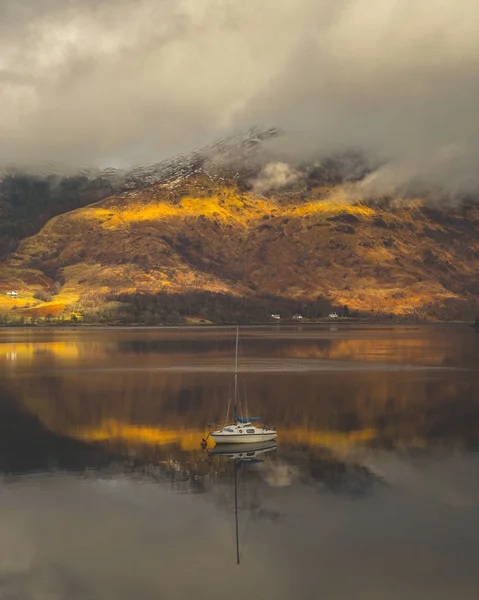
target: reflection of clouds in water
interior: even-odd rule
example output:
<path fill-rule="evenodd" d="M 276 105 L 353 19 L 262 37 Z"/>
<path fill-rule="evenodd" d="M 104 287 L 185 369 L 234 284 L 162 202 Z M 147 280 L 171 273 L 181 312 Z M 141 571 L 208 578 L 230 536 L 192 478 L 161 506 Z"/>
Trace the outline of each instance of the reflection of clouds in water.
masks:
<path fill-rule="evenodd" d="M 333 482 L 327 480 L 328 470 L 325 462 L 323 477 L 314 477 L 309 481 L 304 476 L 305 464 L 301 467 L 277 460 L 264 467 L 264 480 L 267 485 L 276 488 L 292 486 L 301 482 L 310 484 L 317 479 L 322 485 L 318 489 L 342 494 L 347 492 L 372 491 L 377 494 L 382 490 L 392 489 L 396 493 L 413 498 L 419 497 L 421 501 L 434 502 L 459 508 L 470 508 L 479 506 L 479 484 L 476 475 L 479 469 L 479 456 L 460 452 L 442 455 L 437 452 L 417 455 L 398 452 L 390 452 L 352 445 L 343 448 L 337 454 L 339 469 L 333 473 Z M 375 483 L 382 483 L 381 487 L 370 487 Z"/>
<path fill-rule="evenodd" d="M 29 526 L 23 519 L 23 515 L 17 514 L 12 510 L 5 514 L 0 514 L 0 582 L 7 578 L 12 577 L 30 570 L 35 560 L 35 554 L 28 530 Z"/>
<path fill-rule="evenodd" d="M 285 462 L 281 463 L 278 461 L 273 464 L 269 464 L 265 470 L 265 480 L 268 485 L 274 487 L 284 487 L 292 485 L 298 478 L 299 474 L 299 470 L 294 466 L 286 464 Z"/>
<path fill-rule="evenodd" d="M 11 600 L 82 600 L 92 597 L 92 591 L 88 583 L 80 579 L 69 570 L 58 566 L 46 566 L 33 568 L 29 570 L 8 575 L 0 581 L 0 598 Z"/>
<path fill-rule="evenodd" d="M 355 503 L 345 497 L 318 493 L 316 488 L 297 484 L 287 488 L 269 488 L 261 490 L 261 498 L 249 497 L 242 480 L 240 500 L 258 500 L 258 518 L 245 530 L 247 513 L 240 510 L 242 561 L 239 569 L 235 563 L 234 512 L 230 510 L 220 510 L 215 495 L 176 495 L 157 485 L 130 481 L 123 477 L 109 481 L 83 481 L 69 477 L 47 478 L 39 476 L 9 486 L 9 493 L 0 496 L 1 532 L 9 530 L 19 538 L 15 563 L 10 563 L 10 572 L 3 571 L 0 595 L 17 600 L 97 598 L 103 600 L 142 598 L 182 599 L 191 596 L 199 600 L 221 597 L 245 599 L 244 581 L 263 598 L 316 600 L 319 582 L 323 596 L 331 600 L 350 598 L 365 600 L 376 598 L 423 600 L 425 590 L 436 600 L 448 600 L 461 590 L 461 600 L 475 598 L 477 542 L 473 534 L 479 521 L 479 514 L 439 503 L 431 503 L 427 496 L 397 494 L 394 486 Z M 0 557 L 8 556 L 12 535 L 0 535 Z M 448 480 L 463 459 L 459 456 L 458 462 L 447 466 L 443 477 Z M 469 478 L 473 463 L 468 463 L 461 471 Z"/>
<path fill-rule="evenodd" d="M 38 477 L 27 487 L 16 484 L 9 503 L 0 497 L 1 528 L 0 546 L 1 572 L 0 597 L 24 600 L 46 598 L 80 598 L 84 582 L 90 582 L 87 597 L 105 600 L 141 597 L 185 598 L 194 593 L 196 598 L 210 598 L 211 583 L 215 581 L 215 589 L 228 597 L 242 598 L 244 590 L 241 586 L 229 594 L 227 578 L 233 576 L 235 567 L 233 515 L 230 511 L 218 511 L 214 504 L 206 503 L 187 495 L 175 495 L 158 486 L 145 483 L 140 484 L 124 479 L 83 483 L 70 477 L 53 480 Z M 248 548 L 248 573 L 259 579 L 260 575 L 253 548 Z"/>
<path fill-rule="evenodd" d="M 430 501 L 438 502 L 457 507 L 472 507 L 479 505 L 479 483 L 476 478 L 479 467 L 479 456 L 457 452 L 451 455 L 437 455 L 409 456 L 405 454 L 378 451 L 363 457 L 364 465 L 385 482 L 404 493 L 422 496 Z M 364 449 L 363 454 L 368 452 Z"/>

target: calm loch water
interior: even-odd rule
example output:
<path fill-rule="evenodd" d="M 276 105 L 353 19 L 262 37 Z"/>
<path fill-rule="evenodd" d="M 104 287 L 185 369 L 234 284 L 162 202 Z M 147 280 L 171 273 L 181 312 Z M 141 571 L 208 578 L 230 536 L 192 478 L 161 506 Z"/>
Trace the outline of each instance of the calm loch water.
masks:
<path fill-rule="evenodd" d="M 210 425 L 223 424 L 231 390 L 235 329 L 228 328 L 0 330 L 0 600 L 95 599 L 203 599 L 228 598 L 360 600 L 478 599 L 479 587 L 479 335 L 467 326 L 372 327 L 335 325 L 240 329 L 240 392 L 250 414 L 260 414 L 279 431 L 277 446 L 257 449 L 247 456 L 222 456 L 199 446 Z"/>

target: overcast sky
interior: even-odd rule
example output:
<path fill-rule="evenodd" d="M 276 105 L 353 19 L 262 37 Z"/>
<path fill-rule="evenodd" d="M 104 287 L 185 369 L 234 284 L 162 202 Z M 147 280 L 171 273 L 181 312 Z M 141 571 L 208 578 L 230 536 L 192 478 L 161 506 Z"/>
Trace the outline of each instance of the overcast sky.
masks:
<path fill-rule="evenodd" d="M 479 146 L 479 12 L 476 0 L 164 0 L 0 0 L 0 164 L 28 165 L 49 159 L 75 165 L 127 165 L 164 158 L 258 123 L 279 126 L 291 134 L 291 147 L 300 152 L 312 149 L 328 152 L 355 145 L 390 160 L 371 183 L 402 182 L 418 175 L 454 190 L 479 188 L 477 161 Z"/>

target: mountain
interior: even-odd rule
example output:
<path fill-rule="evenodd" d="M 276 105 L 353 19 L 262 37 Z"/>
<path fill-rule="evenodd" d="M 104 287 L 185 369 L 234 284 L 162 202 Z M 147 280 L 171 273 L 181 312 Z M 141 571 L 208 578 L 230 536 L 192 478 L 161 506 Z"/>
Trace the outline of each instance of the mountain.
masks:
<path fill-rule="evenodd" d="M 12 168 L 0 178 L 0 259 L 15 250 L 20 240 L 38 232 L 47 221 L 57 215 L 95 202 L 113 194 L 128 190 L 141 189 L 157 183 L 178 181 L 199 172 L 221 171 L 239 176 L 238 165 L 244 176 L 256 169 L 269 155 L 262 149 L 259 154 L 256 147 L 282 133 L 277 129 L 255 127 L 244 133 L 218 140 L 213 143 L 167 160 L 126 170 L 112 168 L 100 169 L 87 168 L 69 175 L 60 175 L 61 170 L 50 164 L 45 165 L 34 174 Z"/>
<path fill-rule="evenodd" d="M 447 319 L 472 319 L 477 314 L 479 287 L 479 204 L 466 200 L 454 206 L 440 207 L 430 199 L 369 198 L 356 200 L 345 184 L 360 180 L 369 172 L 366 160 L 355 151 L 320 161 L 290 165 L 282 161 L 274 141 L 282 135 L 277 129 L 256 129 L 161 163 L 125 171 L 110 170 L 83 175 L 90 186 L 90 197 L 80 196 L 79 207 L 72 210 L 67 200 L 62 206 L 67 211 L 48 220 L 37 234 L 24 238 L 0 265 L 0 312 L 21 318 L 82 318 L 93 321 L 138 322 L 174 322 L 192 317 L 206 321 L 265 320 L 274 311 L 288 318 L 298 311 L 309 317 L 325 316 L 331 309 L 347 314 Z M 8 290 L 17 290 L 17 298 L 6 295 Z"/>

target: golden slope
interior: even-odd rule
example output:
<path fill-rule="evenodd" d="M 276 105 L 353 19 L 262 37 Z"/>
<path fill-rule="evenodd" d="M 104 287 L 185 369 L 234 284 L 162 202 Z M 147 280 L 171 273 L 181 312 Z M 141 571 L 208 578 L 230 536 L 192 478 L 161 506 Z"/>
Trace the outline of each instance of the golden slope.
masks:
<path fill-rule="evenodd" d="M 39 234 L 24 241 L 1 269 L 0 289 L 19 288 L 20 298 L 15 301 L 1 295 L 0 311 L 17 306 L 18 314 L 60 312 L 65 305 L 67 314 L 79 299 L 79 308 L 101 304 L 107 292 L 186 292 L 195 289 L 239 295 L 273 294 L 287 298 L 312 300 L 321 295 L 330 297 L 335 303 L 365 312 L 408 314 L 420 311 L 431 316 L 443 317 L 468 303 L 474 308 L 479 270 L 479 210 L 474 206 L 467 210 L 431 211 L 418 202 L 383 208 L 343 202 L 338 190 L 311 190 L 303 203 L 289 203 L 281 196 L 263 198 L 202 175 L 175 187 L 158 185 L 145 190 L 110 198 L 52 219 Z M 59 295 L 33 308 L 35 291 L 49 288 L 55 279 L 61 287 Z"/>

